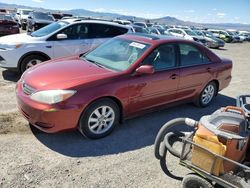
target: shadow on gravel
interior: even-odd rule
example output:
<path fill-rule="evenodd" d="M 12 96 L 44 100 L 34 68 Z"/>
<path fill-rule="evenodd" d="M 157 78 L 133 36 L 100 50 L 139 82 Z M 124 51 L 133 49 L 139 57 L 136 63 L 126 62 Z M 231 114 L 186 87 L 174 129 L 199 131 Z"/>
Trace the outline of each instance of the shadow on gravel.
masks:
<path fill-rule="evenodd" d="M 97 156 L 108 155 L 126 152 L 142 148 L 153 145 L 156 136 L 160 128 L 168 121 L 174 118 L 181 117 L 189 117 L 194 119 L 199 120 L 201 116 L 205 115 L 210 114 L 219 108 L 224 106 L 231 105 L 235 105 L 235 99 L 222 95 L 218 95 L 211 106 L 206 108 L 198 108 L 193 105 L 189 104 L 180 105 L 175 107 L 170 108 L 160 111 L 148 114 L 129 120 L 125 121 L 123 125 L 118 126 L 113 133 L 109 136 L 100 140 L 89 140 L 85 138 L 79 133 L 77 131 L 57 134 L 47 134 L 40 132 L 38 132 L 33 129 L 32 130 L 37 139 L 46 146 L 52 150 L 64 155 L 72 157 L 84 157 Z M 186 131 L 191 131 L 189 127 L 184 125 L 177 128 Z"/>
<path fill-rule="evenodd" d="M 3 79 L 9 81 L 16 82 L 20 79 L 21 75 L 21 74 L 18 73 L 13 71 L 8 70 L 4 70 L 2 73 Z"/>
<path fill-rule="evenodd" d="M 227 51 L 227 49 L 225 48 L 216 48 L 213 50 L 223 51 Z"/>

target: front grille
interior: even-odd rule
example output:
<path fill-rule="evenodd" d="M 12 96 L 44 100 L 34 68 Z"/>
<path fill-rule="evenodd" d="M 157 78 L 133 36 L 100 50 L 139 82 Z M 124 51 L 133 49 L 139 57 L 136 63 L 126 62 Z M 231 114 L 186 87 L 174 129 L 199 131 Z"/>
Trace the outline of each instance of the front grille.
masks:
<path fill-rule="evenodd" d="M 24 93 L 28 95 L 29 95 L 33 94 L 36 90 L 25 83 L 23 82 L 22 86 L 23 90 Z"/>

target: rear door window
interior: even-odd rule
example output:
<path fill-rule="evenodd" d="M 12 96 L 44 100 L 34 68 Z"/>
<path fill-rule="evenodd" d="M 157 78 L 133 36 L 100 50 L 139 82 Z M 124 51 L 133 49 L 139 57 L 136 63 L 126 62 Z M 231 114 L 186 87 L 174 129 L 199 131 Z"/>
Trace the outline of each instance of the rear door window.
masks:
<path fill-rule="evenodd" d="M 91 26 L 91 31 L 92 29 L 91 36 L 89 37 L 94 38 L 110 38 L 127 33 L 128 31 L 128 29 L 126 28 L 118 27 L 106 24 L 90 24 Z"/>
<path fill-rule="evenodd" d="M 192 45 L 188 44 L 179 44 L 180 56 L 180 65 L 186 67 L 184 66 L 188 66 L 197 65 L 206 64 L 210 62 L 208 58 L 201 53 L 197 48 Z"/>

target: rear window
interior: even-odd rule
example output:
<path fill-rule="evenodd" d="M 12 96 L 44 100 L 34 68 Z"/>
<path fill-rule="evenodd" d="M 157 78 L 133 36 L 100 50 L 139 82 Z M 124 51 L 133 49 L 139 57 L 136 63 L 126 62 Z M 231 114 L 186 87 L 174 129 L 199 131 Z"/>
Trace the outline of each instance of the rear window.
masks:
<path fill-rule="evenodd" d="M 191 45 L 187 44 L 179 44 L 180 53 L 181 59 L 181 66 L 187 66 L 198 65 L 205 64 L 209 63 L 208 57 L 207 59 L 198 49 Z"/>
<path fill-rule="evenodd" d="M 110 25 L 102 24 L 90 24 L 92 28 L 92 32 L 93 31 L 91 35 L 91 38 L 112 38 L 116 36 L 124 34 L 128 32 L 128 29 L 126 28 L 118 27 Z"/>

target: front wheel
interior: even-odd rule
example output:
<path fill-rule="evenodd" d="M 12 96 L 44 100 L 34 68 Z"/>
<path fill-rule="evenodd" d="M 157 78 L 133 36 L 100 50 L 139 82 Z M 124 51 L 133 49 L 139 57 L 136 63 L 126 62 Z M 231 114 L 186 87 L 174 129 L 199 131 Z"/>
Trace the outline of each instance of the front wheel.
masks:
<path fill-rule="evenodd" d="M 198 106 L 203 107 L 209 106 L 212 101 L 216 95 L 217 94 L 217 90 L 218 90 L 217 86 L 215 82 L 211 82 L 209 83 L 208 83 L 202 91 L 199 97 L 198 102 Z"/>
<path fill-rule="evenodd" d="M 21 71 L 22 73 L 28 69 L 40 63 L 43 63 L 41 62 L 48 60 L 42 56 L 38 55 L 31 55 L 29 56 L 28 56 L 22 60 L 21 65 Z"/>
<path fill-rule="evenodd" d="M 113 100 L 109 99 L 101 99 L 91 104 L 82 115 L 80 119 L 78 128 L 81 133 L 85 136 L 91 139 L 99 139 L 104 137 L 108 135 L 112 132 L 115 127 L 116 124 L 118 124 L 120 115 L 119 108 L 118 106 Z"/>

